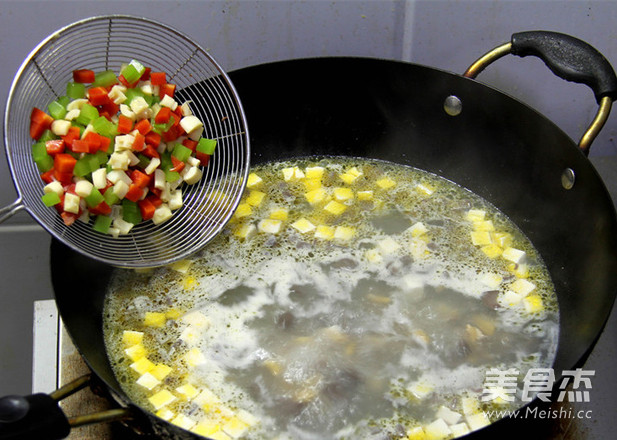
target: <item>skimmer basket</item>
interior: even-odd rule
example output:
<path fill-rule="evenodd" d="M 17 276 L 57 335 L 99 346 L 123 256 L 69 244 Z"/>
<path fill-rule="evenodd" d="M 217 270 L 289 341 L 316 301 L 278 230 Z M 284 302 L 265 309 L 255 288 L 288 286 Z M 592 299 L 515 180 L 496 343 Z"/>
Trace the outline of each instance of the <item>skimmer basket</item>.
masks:
<path fill-rule="evenodd" d="M 23 62 L 16 75 L 9 93 L 4 117 L 4 140 L 10 169 L 18 194 L 18 199 L 0 212 L 0 222 L 24 208 L 53 236 L 76 251 L 107 264 L 123 267 L 152 267 L 171 263 L 195 253 L 218 234 L 232 216 L 242 195 L 249 169 L 250 147 L 246 120 L 240 100 L 228 76 L 207 52 L 187 36 L 161 23 L 144 18 L 120 15 L 111 15 L 85 19 L 58 30 L 39 44 Z M 167 72 L 167 82 L 177 84 L 175 99 L 179 102 L 191 101 L 191 111 L 205 123 L 203 136 L 217 140 L 217 147 L 208 165 L 203 168 L 203 176 L 200 182 L 182 187 L 184 204 L 169 221 L 155 226 L 150 220 L 135 226 L 129 234 L 115 238 L 93 230 L 92 225 L 79 221 L 67 227 L 55 209 L 46 207 L 41 200 L 44 183 L 31 156 L 32 140 L 29 135 L 30 114 L 34 106 L 46 110 L 50 102 L 63 95 L 75 69 L 108 70 L 119 71 L 122 64 L 127 63 L 134 58 L 156 71 Z"/>

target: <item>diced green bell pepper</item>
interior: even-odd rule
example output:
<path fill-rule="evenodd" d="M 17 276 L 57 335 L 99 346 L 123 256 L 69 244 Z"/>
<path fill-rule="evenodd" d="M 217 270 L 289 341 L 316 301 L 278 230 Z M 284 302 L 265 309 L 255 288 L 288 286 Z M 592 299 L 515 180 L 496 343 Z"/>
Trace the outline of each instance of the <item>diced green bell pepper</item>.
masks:
<path fill-rule="evenodd" d="M 175 171 L 171 171 L 167 170 L 165 173 L 166 181 L 171 183 L 177 181 L 181 177 L 180 173 L 179 173 Z"/>
<path fill-rule="evenodd" d="M 100 167 L 99 157 L 94 154 L 86 154 L 82 157 L 77 159 L 73 172 L 75 176 L 81 177 L 85 177 Z"/>
<path fill-rule="evenodd" d="M 123 220 L 133 224 L 138 224 L 143 220 L 142 217 L 141 212 L 136 202 L 131 201 L 123 198 L 122 203 L 122 208 Z"/>
<path fill-rule="evenodd" d="M 32 145 L 32 157 L 38 168 L 41 173 L 48 171 L 53 167 L 54 163 L 54 159 L 47 152 L 44 142 L 38 142 Z"/>
<path fill-rule="evenodd" d="M 101 135 L 108 137 L 115 137 L 118 133 L 115 125 L 104 116 L 100 116 L 91 121 L 92 125 L 95 132 Z"/>
<path fill-rule="evenodd" d="M 104 196 L 105 202 L 110 206 L 117 204 L 120 200 L 118 196 L 114 193 L 113 188 L 114 187 L 110 187 L 105 191 Z"/>
<path fill-rule="evenodd" d="M 67 111 L 64 105 L 63 105 L 57 101 L 53 101 L 49 104 L 48 108 L 49 114 L 52 118 L 57 119 L 62 119 L 66 115 Z"/>
<path fill-rule="evenodd" d="M 95 79 L 91 86 L 92 87 L 99 87 L 97 86 L 107 87 L 118 83 L 118 80 L 113 70 L 108 70 L 100 72 L 95 74 Z"/>
<path fill-rule="evenodd" d="M 211 155 L 214 153 L 217 143 L 217 141 L 213 139 L 201 138 L 200 138 L 196 147 L 196 150 L 202 153 L 206 154 Z"/>
<path fill-rule="evenodd" d="M 60 196 L 57 193 L 53 192 L 52 192 L 44 194 L 41 198 L 41 199 L 46 206 L 49 207 L 53 206 L 61 202 Z"/>
<path fill-rule="evenodd" d="M 145 71 L 145 67 L 137 60 L 131 60 L 131 62 L 122 69 L 120 73 L 125 79 L 129 84 L 135 83 L 142 76 Z"/>
<path fill-rule="evenodd" d="M 82 107 L 79 115 L 76 119 L 76 123 L 77 122 L 83 125 L 87 125 L 91 122 L 99 117 L 99 113 L 97 108 L 86 102 Z"/>
<path fill-rule="evenodd" d="M 95 220 L 93 224 L 93 229 L 104 234 L 108 232 L 112 222 L 112 218 L 108 216 L 102 215 L 98 215 Z"/>
<path fill-rule="evenodd" d="M 57 99 L 57 102 L 66 108 L 71 101 L 71 99 L 67 96 L 62 96 Z"/>
<path fill-rule="evenodd" d="M 53 140 L 58 139 L 58 135 L 57 137 L 51 130 L 47 129 L 42 133 L 42 134 L 39 139 L 39 142 L 43 142 L 44 143 L 50 140 Z"/>
<path fill-rule="evenodd" d="M 160 162 L 160 167 L 163 171 L 167 171 L 172 168 L 173 165 L 171 159 L 171 155 L 169 152 L 165 151 L 160 155 L 160 159 L 161 163 Z"/>
<path fill-rule="evenodd" d="M 176 144 L 173 150 L 171 155 L 177 159 L 183 162 L 186 162 L 191 155 L 192 154 L 192 150 L 185 146 L 179 143 L 177 144 Z"/>
<path fill-rule="evenodd" d="M 98 164 L 97 168 L 98 168 L 104 165 L 109 161 L 109 158 L 108 154 L 103 151 L 99 150 L 93 155 L 97 158 Z"/>
<path fill-rule="evenodd" d="M 70 82 L 67 83 L 66 92 L 67 97 L 72 100 L 84 98 L 86 94 L 86 89 L 84 83 L 78 83 Z"/>
<path fill-rule="evenodd" d="M 86 197 L 85 198 L 86 204 L 87 202 L 88 207 L 94 207 L 98 205 L 103 201 L 104 201 L 104 197 L 103 196 L 98 189 L 93 187 L 91 193 Z"/>

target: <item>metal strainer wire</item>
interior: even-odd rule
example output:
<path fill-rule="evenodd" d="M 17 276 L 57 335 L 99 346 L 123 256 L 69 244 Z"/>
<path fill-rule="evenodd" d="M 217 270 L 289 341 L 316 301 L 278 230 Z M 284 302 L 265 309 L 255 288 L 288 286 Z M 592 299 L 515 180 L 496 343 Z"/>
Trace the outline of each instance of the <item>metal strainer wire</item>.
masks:
<path fill-rule="evenodd" d="M 232 216 L 241 198 L 248 174 L 250 151 L 247 124 L 240 100 L 228 76 L 207 52 L 185 35 L 163 24 L 145 18 L 120 15 L 111 15 L 83 19 L 59 30 L 40 43 L 23 62 L 15 77 L 7 101 L 4 123 L 4 139 L 9 165 L 18 194 L 18 200 L 0 211 L 0 223 L 22 208 L 26 210 L 52 235 L 73 249 L 89 257 L 114 266 L 139 268 L 163 265 L 185 258 L 199 250 L 217 235 Z M 65 93 L 67 82 L 72 81 L 72 71 L 76 69 L 109 70 L 119 71 L 121 65 L 136 58 L 154 71 L 167 72 L 167 81 L 177 85 L 176 100 L 181 103 L 190 100 L 192 112 L 204 122 L 204 137 L 218 140 L 215 153 L 203 171 L 201 182 L 183 187 L 184 206 L 175 212 L 171 220 L 157 226 L 150 221 L 136 225 L 129 234 L 117 238 L 97 232 L 88 224 L 78 221 L 67 228 L 55 209 L 46 207 L 41 200 L 44 183 L 31 156 L 32 140 L 29 135 L 30 111 L 35 107 L 46 110 L 49 103 Z"/>

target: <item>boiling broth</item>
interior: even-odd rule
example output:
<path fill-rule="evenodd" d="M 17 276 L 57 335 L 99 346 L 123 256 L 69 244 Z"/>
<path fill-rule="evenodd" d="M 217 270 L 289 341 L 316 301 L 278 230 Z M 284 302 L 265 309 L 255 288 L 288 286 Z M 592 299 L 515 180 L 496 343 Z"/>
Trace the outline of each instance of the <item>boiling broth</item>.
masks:
<path fill-rule="evenodd" d="M 254 168 L 242 203 L 222 235 L 192 260 L 145 273 L 119 270 L 106 301 L 104 331 L 109 358 L 121 385 L 134 401 L 172 423 L 214 439 L 294 439 L 399 438 L 420 430 L 451 438 L 492 422 L 480 411 L 494 404 L 505 410 L 510 402 L 481 402 L 486 370 L 518 368 L 522 378 L 528 369 L 552 366 L 558 337 L 558 307 L 551 279 L 539 255 L 519 229 L 492 205 L 450 181 L 411 167 L 364 159 L 325 158 L 272 163 Z"/>

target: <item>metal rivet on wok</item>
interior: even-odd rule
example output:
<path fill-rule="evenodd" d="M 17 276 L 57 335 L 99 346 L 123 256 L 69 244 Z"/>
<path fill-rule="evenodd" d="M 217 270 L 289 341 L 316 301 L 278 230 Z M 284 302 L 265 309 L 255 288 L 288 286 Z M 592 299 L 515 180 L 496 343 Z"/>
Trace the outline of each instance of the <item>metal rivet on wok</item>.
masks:
<path fill-rule="evenodd" d="M 462 102 L 457 96 L 451 95 L 445 99 L 444 104 L 444 109 L 447 114 L 451 116 L 458 116 L 462 111 Z"/>
<path fill-rule="evenodd" d="M 562 173 L 561 178 L 561 182 L 563 187 L 567 190 L 573 188 L 575 181 L 575 175 L 574 171 L 570 168 L 566 168 Z"/>

